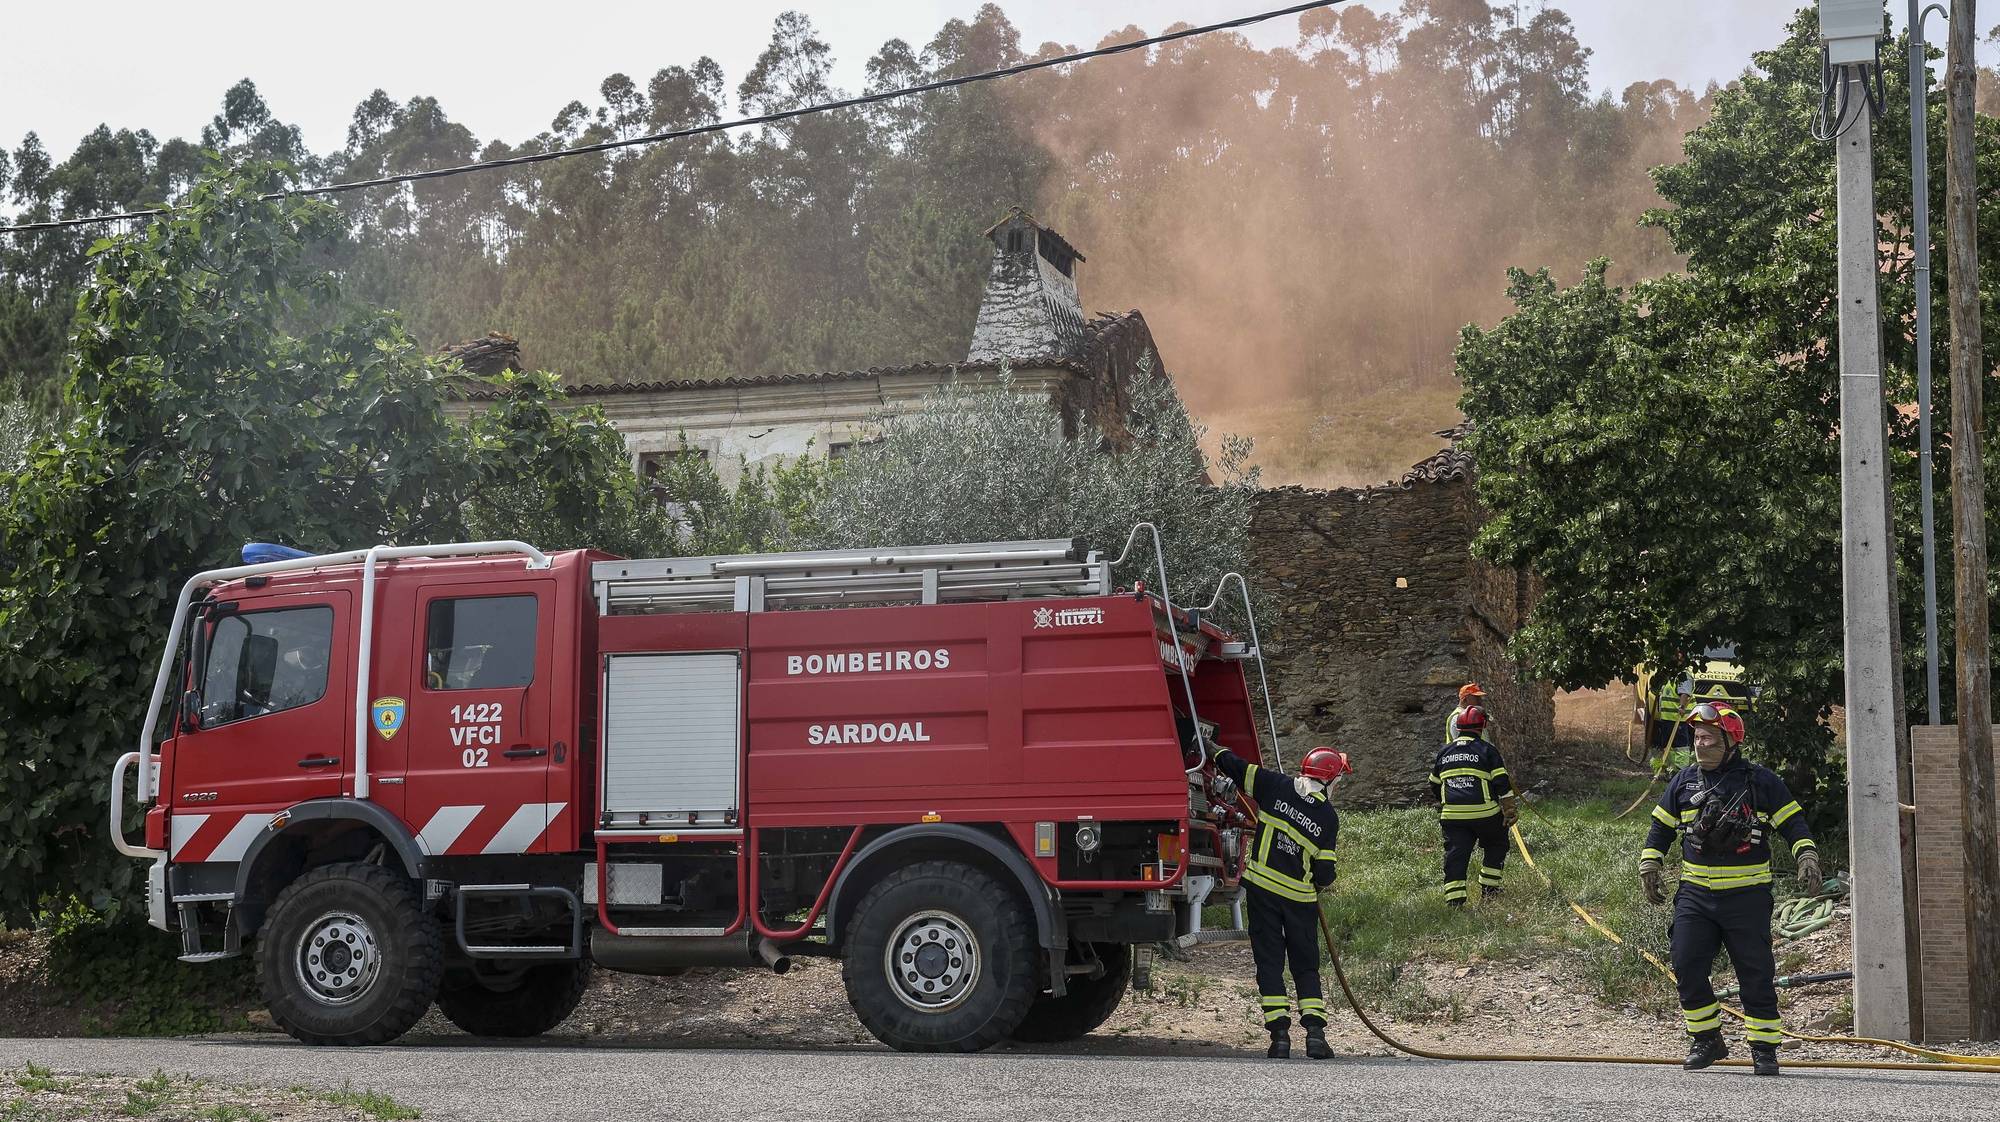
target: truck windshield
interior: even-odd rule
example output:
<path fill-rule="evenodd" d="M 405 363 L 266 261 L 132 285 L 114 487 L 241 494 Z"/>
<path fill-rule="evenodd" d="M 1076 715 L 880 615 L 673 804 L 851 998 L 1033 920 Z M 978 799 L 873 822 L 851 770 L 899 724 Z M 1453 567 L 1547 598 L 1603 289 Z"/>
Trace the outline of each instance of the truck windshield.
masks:
<path fill-rule="evenodd" d="M 327 682 L 333 615 L 330 607 L 314 606 L 227 615 L 214 624 L 205 665 L 201 697 L 201 723 L 204 728 L 309 705 L 323 697 Z"/>

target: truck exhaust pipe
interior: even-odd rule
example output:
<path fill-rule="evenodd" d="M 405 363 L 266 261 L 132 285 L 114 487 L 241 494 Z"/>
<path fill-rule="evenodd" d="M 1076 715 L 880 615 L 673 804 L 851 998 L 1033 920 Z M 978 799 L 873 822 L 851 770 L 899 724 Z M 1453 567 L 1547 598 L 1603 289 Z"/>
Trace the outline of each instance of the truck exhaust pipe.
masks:
<path fill-rule="evenodd" d="M 782 975 L 787 973 L 791 967 L 791 958 L 780 951 L 778 947 L 767 938 L 760 937 L 757 942 L 756 949 L 758 956 L 775 974 Z"/>

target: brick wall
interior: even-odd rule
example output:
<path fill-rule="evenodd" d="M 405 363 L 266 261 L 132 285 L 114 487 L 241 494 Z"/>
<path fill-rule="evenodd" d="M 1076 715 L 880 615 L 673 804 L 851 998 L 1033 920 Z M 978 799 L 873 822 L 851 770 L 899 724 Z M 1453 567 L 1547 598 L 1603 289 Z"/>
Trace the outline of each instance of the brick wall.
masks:
<path fill-rule="evenodd" d="M 1459 479 L 1415 486 L 1321 491 L 1292 487 L 1261 491 L 1254 503 L 1250 550 L 1261 593 L 1274 604 L 1263 632 L 1280 740 L 1288 763 L 1315 744 L 1329 743 L 1353 754 L 1357 774 L 1342 790 L 1343 805 L 1380 805 L 1428 801 L 1427 774 L 1461 683 L 1476 679 L 1488 690 L 1497 741 L 1516 768 L 1547 752 L 1553 741 L 1553 689 L 1522 679 L 1502 648 L 1528 607 L 1532 590 L 1510 570 L 1496 570 L 1471 558 L 1470 539 L 1483 519 L 1468 482 Z"/>
<path fill-rule="evenodd" d="M 1955 726 L 1919 726 L 1912 729 L 1913 795 L 1915 801 L 1921 968 L 1924 1014 L 1924 1035 L 1929 1041 L 1944 1042 L 1966 1039 L 1971 1031 L 1966 985 L 1969 976 L 1963 859 L 1963 819 Z M 2000 766 L 2000 728 L 1995 728 L 1996 766 Z"/>

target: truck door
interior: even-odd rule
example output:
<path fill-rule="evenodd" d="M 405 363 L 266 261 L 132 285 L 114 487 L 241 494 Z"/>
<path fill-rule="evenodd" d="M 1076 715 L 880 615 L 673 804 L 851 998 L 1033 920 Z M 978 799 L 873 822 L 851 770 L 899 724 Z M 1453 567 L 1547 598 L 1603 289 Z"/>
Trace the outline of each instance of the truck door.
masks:
<path fill-rule="evenodd" d="M 173 740 L 168 842 L 171 858 L 178 862 L 234 862 L 276 812 L 308 799 L 340 796 L 352 739 L 353 687 L 349 660 L 334 655 L 352 649 L 349 594 L 344 589 L 263 597 L 239 611 L 229 603 L 201 618 L 192 646 L 194 688 L 181 704 L 196 716 Z"/>
<path fill-rule="evenodd" d="M 561 813 L 575 813 L 564 801 L 550 802 L 546 787 L 550 763 L 554 580 L 494 581 L 482 579 L 421 585 L 417 593 L 414 675 L 406 705 L 406 820 L 418 829 L 420 843 L 430 854 L 455 855 L 547 852 L 548 828 Z"/>

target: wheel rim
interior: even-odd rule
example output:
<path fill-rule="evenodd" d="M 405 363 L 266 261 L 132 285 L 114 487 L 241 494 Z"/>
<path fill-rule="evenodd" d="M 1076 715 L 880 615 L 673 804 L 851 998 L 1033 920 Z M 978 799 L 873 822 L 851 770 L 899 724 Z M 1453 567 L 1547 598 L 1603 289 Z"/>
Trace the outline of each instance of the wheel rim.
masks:
<path fill-rule="evenodd" d="M 299 981 L 316 1000 L 326 1005 L 344 1005 L 357 1000 L 369 991 L 381 973 L 382 955 L 372 931 L 365 921 L 349 912 L 331 912 L 309 924 L 298 940 L 293 957 Z"/>
<path fill-rule="evenodd" d="M 942 910 L 925 910 L 905 919 L 888 942 L 883 965 L 895 994 L 906 1006 L 923 1013 L 940 1013 L 959 1006 L 975 988 L 981 975 L 981 959 L 978 944 L 965 920 Z"/>

